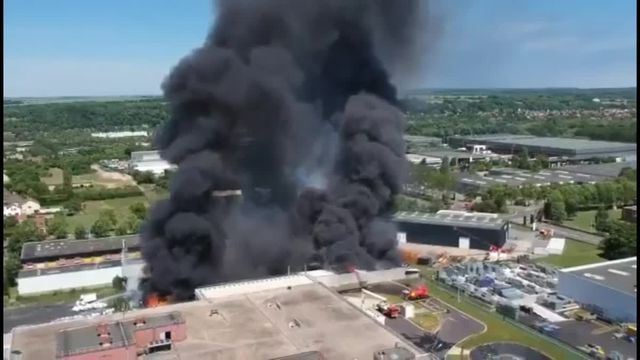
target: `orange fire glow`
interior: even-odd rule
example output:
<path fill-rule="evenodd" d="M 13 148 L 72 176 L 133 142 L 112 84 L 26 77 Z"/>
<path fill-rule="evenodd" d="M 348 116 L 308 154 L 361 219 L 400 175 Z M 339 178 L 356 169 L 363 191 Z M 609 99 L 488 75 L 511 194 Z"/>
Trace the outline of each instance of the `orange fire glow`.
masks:
<path fill-rule="evenodd" d="M 152 293 L 146 298 L 145 305 L 146 307 L 151 308 L 167 305 L 169 302 L 169 298 L 160 296 L 160 295 L 156 293 Z"/>

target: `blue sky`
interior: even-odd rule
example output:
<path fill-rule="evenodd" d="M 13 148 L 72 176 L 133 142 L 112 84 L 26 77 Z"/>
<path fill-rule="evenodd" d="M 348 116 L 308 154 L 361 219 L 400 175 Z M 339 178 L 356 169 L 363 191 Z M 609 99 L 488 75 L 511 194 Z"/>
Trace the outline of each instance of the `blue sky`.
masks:
<path fill-rule="evenodd" d="M 414 81 L 413 86 L 470 88 L 487 87 L 597 87 L 636 86 L 636 1 L 630 0 L 434 0 L 442 33 L 423 61 L 422 72 Z M 161 81 L 180 58 L 203 42 L 214 16 L 211 0 L 122 0 L 100 1 L 74 0 L 4 0 L 4 96 L 81 96 L 159 94 Z"/>

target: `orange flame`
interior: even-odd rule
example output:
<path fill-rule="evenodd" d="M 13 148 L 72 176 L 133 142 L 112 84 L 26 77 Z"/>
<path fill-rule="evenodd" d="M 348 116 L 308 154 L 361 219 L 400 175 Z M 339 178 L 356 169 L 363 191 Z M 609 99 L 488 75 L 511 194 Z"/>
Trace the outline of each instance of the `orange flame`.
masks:
<path fill-rule="evenodd" d="M 167 305 L 169 303 L 169 299 L 167 297 L 163 297 L 156 293 L 152 293 L 146 298 L 145 305 L 146 307 L 151 308 Z"/>

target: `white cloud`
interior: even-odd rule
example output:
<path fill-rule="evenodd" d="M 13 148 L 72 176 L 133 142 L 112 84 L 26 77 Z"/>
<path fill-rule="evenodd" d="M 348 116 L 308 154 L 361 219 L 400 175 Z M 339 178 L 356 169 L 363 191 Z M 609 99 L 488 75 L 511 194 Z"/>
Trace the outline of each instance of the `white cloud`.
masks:
<path fill-rule="evenodd" d="M 4 62 L 4 82 L 3 87 L 5 96 L 13 97 L 28 96 L 97 96 L 161 94 L 160 86 L 162 81 L 174 64 L 158 62 L 130 62 L 104 61 L 88 59 L 55 59 L 49 60 L 17 59 L 7 58 Z"/>

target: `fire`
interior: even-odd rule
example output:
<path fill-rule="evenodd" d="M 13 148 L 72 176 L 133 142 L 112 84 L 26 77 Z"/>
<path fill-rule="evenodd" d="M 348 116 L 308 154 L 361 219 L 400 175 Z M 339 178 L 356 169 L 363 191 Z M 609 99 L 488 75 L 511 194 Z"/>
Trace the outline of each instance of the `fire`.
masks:
<path fill-rule="evenodd" d="M 168 304 L 170 299 L 167 297 L 160 296 L 160 295 L 156 293 L 152 293 L 146 298 L 145 303 L 145 307 L 150 308 L 152 308 L 166 305 Z"/>

